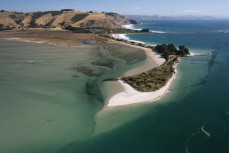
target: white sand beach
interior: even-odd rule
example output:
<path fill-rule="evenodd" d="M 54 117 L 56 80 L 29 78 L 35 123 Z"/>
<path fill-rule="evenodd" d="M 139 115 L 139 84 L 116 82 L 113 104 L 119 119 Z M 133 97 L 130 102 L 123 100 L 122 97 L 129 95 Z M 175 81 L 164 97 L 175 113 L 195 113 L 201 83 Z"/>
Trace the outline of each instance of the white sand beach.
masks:
<path fill-rule="evenodd" d="M 127 45 L 133 47 L 138 48 L 145 51 L 146 56 L 146 60 L 145 64 L 130 70 L 125 73 L 124 76 L 129 76 L 139 74 L 146 71 L 150 70 L 161 65 L 165 62 L 165 59 L 161 57 L 161 55 L 157 53 L 152 51 L 152 49 L 147 48 L 139 46 L 128 44 L 123 42 L 119 42 L 125 45 Z M 112 35 L 115 39 L 116 38 L 124 39 L 129 41 L 131 40 L 128 40 L 128 36 L 127 38 L 125 34 L 114 34 Z"/>
<path fill-rule="evenodd" d="M 108 100 L 108 104 L 107 105 L 108 107 L 112 107 L 126 105 L 140 103 L 151 102 L 159 100 L 161 97 L 169 91 L 169 88 L 173 80 L 174 78 L 175 80 L 175 73 L 172 78 L 169 80 L 165 86 L 154 92 L 139 92 L 130 86 L 129 84 L 125 83 L 122 81 L 121 80 L 117 81 L 124 89 L 123 91 L 115 95 Z"/>
<path fill-rule="evenodd" d="M 131 40 L 128 36 L 127 38 L 127 34 L 112 34 L 112 38 L 113 37 L 117 39 L 121 39 L 131 41 L 136 43 L 140 43 L 145 44 L 145 43 L 141 41 Z M 153 46 L 153 45 L 152 44 L 152 46 Z"/>
<path fill-rule="evenodd" d="M 144 103 L 156 101 L 158 100 L 169 91 L 169 88 L 173 80 L 175 79 L 176 75 L 176 64 L 175 66 L 175 72 L 168 82 L 167 82 L 165 86 L 156 91 L 152 92 L 139 92 L 133 88 L 128 84 L 120 80 L 118 81 L 108 83 L 106 84 L 111 84 L 107 86 L 119 86 L 120 92 L 116 93 L 108 98 L 106 102 L 107 102 L 107 107 L 111 108 L 117 106 L 129 105 L 131 104 Z M 146 63 L 143 65 L 127 72 L 126 71 L 125 76 L 133 75 L 141 73 L 152 69 L 159 66 L 165 62 L 165 60 L 159 55 L 155 53 L 150 49 L 142 47 L 137 46 L 133 46 L 144 50 L 147 56 Z"/>

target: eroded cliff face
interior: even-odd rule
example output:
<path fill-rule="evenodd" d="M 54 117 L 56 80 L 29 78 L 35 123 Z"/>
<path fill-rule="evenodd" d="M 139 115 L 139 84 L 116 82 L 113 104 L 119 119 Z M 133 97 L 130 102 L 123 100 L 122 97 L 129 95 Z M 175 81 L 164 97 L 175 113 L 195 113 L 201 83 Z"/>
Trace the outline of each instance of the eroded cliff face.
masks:
<path fill-rule="evenodd" d="M 93 28 L 91 27 L 110 28 L 121 28 L 122 25 L 131 23 L 129 21 L 129 20 L 122 16 L 118 14 L 114 13 L 108 13 L 86 12 L 88 13 L 83 12 L 69 11 L 65 12 L 57 11 L 49 11 L 45 12 L 41 12 L 25 13 L 3 12 L 0 13 L 0 24 L 2 28 L 6 27 L 19 28 L 63 28 L 67 26 L 87 28 L 85 27 Z"/>

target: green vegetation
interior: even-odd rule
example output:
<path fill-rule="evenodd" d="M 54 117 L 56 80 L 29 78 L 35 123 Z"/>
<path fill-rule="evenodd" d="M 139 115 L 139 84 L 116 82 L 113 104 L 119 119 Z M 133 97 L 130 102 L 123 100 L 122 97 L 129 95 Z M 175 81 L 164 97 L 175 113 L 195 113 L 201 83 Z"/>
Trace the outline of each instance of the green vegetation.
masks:
<path fill-rule="evenodd" d="M 129 19 L 129 22 L 132 24 L 139 24 L 139 22 L 133 19 Z"/>
<path fill-rule="evenodd" d="M 0 29 L 3 29 L 4 25 L 0 24 Z"/>
<path fill-rule="evenodd" d="M 143 29 L 139 31 L 142 32 L 146 32 L 147 33 L 151 31 L 148 29 Z"/>
<path fill-rule="evenodd" d="M 153 69 L 143 73 L 137 75 L 125 77 L 121 79 L 123 80 L 130 85 L 135 89 L 140 92 L 152 92 L 157 90 L 166 85 L 166 84 L 175 72 L 174 64 L 178 61 L 178 57 L 177 56 L 173 56 L 167 61 L 159 67 Z"/>
<path fill-rule="evenodd" d="M 44 13 L 51 13 L 52 16 L 56 16 L 61 14 L 63 12 L 59 11 L 48 11 Z"/>
<path fill-rule="evenodd" d="M 10 17 L 11 18 L 18 24 L 22 23 L 21 22 L 21 18 L 23 17 L 18 17 L 14 14 L 11 14 Z"/>
<path fill-rule="evenodd" d="M 9 16 L 13 19 L 16 19 L 18 17 L 14 14 L 12 14 Z"/>
<path fill-rule="evenodd" d="M 162 55 L 162 57 L 166 59 L 167 60 L 168 60 L 170 55 L 177 55 L 182 57 L 190 54 L 189 50 L 183 45 L 178 47 L 180 48 L 178 49 L 172 44 L 167 44 L 169 45 L 163 44 L 161 45 L 157 45 L 155 48 L 156 51 Z"/>
<path fill-rule="evenodd" d="M 121 79 L 123 80 L 130 85 L 135 89 L 140 92 L 152 92 L 157 90 L 166 85 L 166 84 L 175 72 L 174 64 L 177 62 L 179 57 L 182 57 L 187 55 L 190 54 L 189 50 L 183 45 L 178 47 L 180 48 L 178 49 L 172 44 L 164 44 L 160 45 L 157 45 L 154 49 L 159 53 L 166 59 L 166 62 L 160 66 L 151 70 L 137 75 L 125 77 Z M 140 46 L 147 47 L 141 44 L 136 45 Z"/>
<path fill-rule="evenodd" d="M 62 12 L 74 11 L 74 9 L 61 9 L 61 13 Z"/>
<path fill-rule="evenodd" d="M 100 28 L 85 28 L 73 27 L 69 25 L 70 26 L 65 27 L 65 30 L 68 30 L 73 32 L 74 33 L 80 33 L 87 34 L 91 33 L 98 34 L 108 32 L 104 29 Z"/>
<path fill-rule="evenodd" d="M 74 22 L 76 22 L 80 21 L 88 16 L 90 14 L 84 13 L 86 14 L 76 14 L 71 20 Z"/>
<path fill-rule="evenodd" d="M 119 15 L 117 13 L 111 12 L 102 12 L 110 16 Z"/>
<path fill-rule="evenodd" d="M 137 75 L 125 77 L 121 79 L 130 85 L 135 89 L 140 92 L 152 92 L 157 90 L 161 88 L 166 85 L 166 84 L 175 72 L 174 64 L 177 62 L 179 57 L 182 57 L 187 55 L 190 54 L 189 50 L 183 45 L 179 46 L 179 50 L 172 44 L 165 45 L 167 44 L 158 45 L 155 47 L 145 44 L 133 42 L 126 40 L 120 39 L 116 39 L 112 37 L 109 35 L 103 35 L 103 37 L 109 38 L 113 39 L 117 41 L 120 41 L 137 46 L 140 46 L 146 48 L 152 49 L 152 51 L 155 50 L 162 55 L 162 57 L 166 59 L 165 63 L 158 67 L 143 73 Z"/>
<path fill-rule="evenodd" d="M 127 33 L 139 33 L 148 32 L 146 31 L 133 30 L 129 29 L 117 28 L 114 29 L 94 27 L 95 28 L 85 28 L 73 27 L 69 25 L 70 26 L 65 27 L 65 30 L 73 31 L 75 33 L 89 33 L 100 34 L 100 36 L 112 39 L 111 36 L 106 35 L 108 34 L 112 34 Z M 81 16 L 80 18 L 77 17 L 79 20 L 80 22 L 81 18 L 80 20 L 81 17 L 83 18 L 83 16 Z M 74 22 L 78 22 L 78 21 L 74 21 Z M 86 17 L 85 15 L 84 18 L 85 17 Z"/>
<path fill-rule="evenodd" d="M 2 24 L 0 24 L 0 31 L 7 30 L 12 30 L 13 28 L 9 26 L 6 26 Z"/>
<path fill-rule="evenodd" d="M 38 28 L 40 27 L 41 26 L 36 24 L 36 20 L 44 15 L 48 14 L 49 12 L 52 16 L 56 16 L 61 14 L 63 12 L 59 11 L 46 11 L 44 12 L 36 12 L 32 13 L 32 18 L 30 23 L 30 27 L 37 28 Z M 52 22 L 51 22 L 46 25 L 42 26 L 42 28 L 49 28 Z M 19 24 L 21 22 L 19 19 Z M 13 15 L 11 18 L 14 17 Z M 27 15 L 29 15 L 28 12 Z"/>

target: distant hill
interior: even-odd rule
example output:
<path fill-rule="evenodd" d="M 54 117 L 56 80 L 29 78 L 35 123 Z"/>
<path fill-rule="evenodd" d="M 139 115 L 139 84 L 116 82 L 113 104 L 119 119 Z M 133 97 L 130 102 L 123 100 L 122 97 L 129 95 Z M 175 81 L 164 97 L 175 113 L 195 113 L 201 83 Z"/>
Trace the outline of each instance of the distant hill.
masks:
<path fill-rule="evenodd" d="M 167 20 L 172 18 L 170 17 L 165 16 L 153 15 L 124 15 L 125 17 L 129 19 L 133 19 L 138 21 L 143 20 Z"/>
<path fill-rule="evenodd" d="M 138 21 L 147 20 L 228 20 L 229 18 L 229 17 L 222 17 L 206 16 L 195 16 L 191 15 L 175 16 L 168 16 L 152 15 L 124 15 L 125 17 L 129 19 L 133 19 Z"/>
<path fill-rule="evenodd" d="M 124 25 L 126 24 L 130 24 L 129 20 L 125 18 L 125 17 L 115 13 L 111 13 L 105 12 L 101 13 L 93 12 L 87 12 L 67 11 L 48 11 L 44 12 L 33 12 L 29 13 L 11 12 L 0 12 L 0 28 L 5 28 L 3 27 L 12 28 L 64 28 L 67 26 L 87 28 L 95 27 L 108 28 L 121 28 L 123 24 Z"/>

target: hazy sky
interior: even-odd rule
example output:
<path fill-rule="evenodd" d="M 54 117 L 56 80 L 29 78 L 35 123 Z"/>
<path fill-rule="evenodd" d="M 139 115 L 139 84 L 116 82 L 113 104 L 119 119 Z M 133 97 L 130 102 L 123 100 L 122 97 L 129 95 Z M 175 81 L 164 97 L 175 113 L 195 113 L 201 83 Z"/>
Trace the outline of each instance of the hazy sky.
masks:
<path fill-rule="evenodd" d="M 122 14 L 148 15 L 152 15 L 156 14 L 161 15 L 204 15 L 225 16 L 229 16 L 229 0 L 0 0 L 0 9 L 3 9 L 13 11 L 22 11 L 24 12 L 35 11 L 58 10 L 62 8 L 71 8 L 76 10 L 85 11 L 99 11 L 116 12 Z"/>

